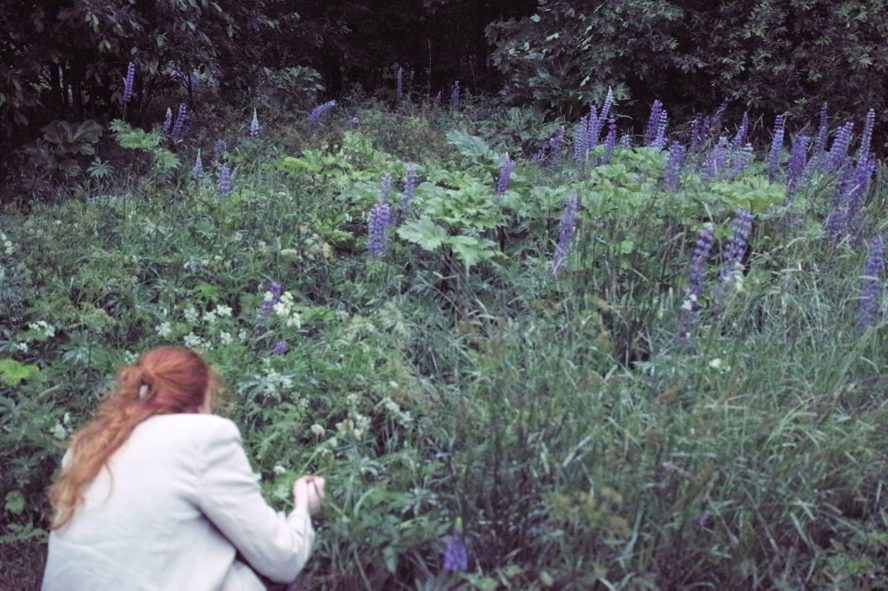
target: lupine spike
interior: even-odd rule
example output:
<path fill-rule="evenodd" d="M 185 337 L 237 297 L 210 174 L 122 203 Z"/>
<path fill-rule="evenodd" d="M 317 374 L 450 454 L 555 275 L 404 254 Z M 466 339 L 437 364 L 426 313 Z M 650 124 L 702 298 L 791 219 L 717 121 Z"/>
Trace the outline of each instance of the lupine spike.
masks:
<path fill-rule="evenodd" d="M 837 171 L 844 167 L 846 163 L 848 150 L 852 138 L 854 125 L 853 122 L 847 122 L 841 127 L 837 131 L 829 152 L 827 159 L 827 164 L 828 170 Z"/>
<path fill-rule="evenodd" d="M 739 285 L 739 279 L 742 274 L 742 264 L 751 232 L 754 217 L 750 211 L 742 208 L 737 210 L 731 228 L 725 251 L 722 267 L 719 276 L 719 282 Z"/>
<path fill-rule="evenodd" d="M 511 181 L 511 175 L 516 166 L 506 153 L 500 161 L 499 174 L 495 184 L 494 190 L 496 195 L 501 196 L 507 191 Z"/>
<path fill-rule="evenodd" d="M 250 125 L 250 135 L 254 137 L 258 136 L 260 132 L 260 127 L 257 115 L 257 111 L 255 107 L 254 109 L 252 119 Z"/>
<path fill-rule="evenodd" d="M 392 176 L 388 173 L 384 173 L 380 179 L 378 196 L 380 201 L 384 201 L 387 200 L 392 190 L 393 183 Z"/>
<path fill-rule="evenodd" d="M 565 265 L 571 248 L 576 227 L 576 218 L 578 210 L 578 199 L 576 194 L 571 194 L 566 203 L 563 211 L 559 227 L 559 237 L 552 263 L 552 274 L 557 275 Z"/>
<path fill-rule="evenodd" d="M 171 109 L 168 106 L 163 124 L 163 129 L 164 133 L 169 133 L 171 129 L 173 117 Z"/>
<path fill-rule="evenodd" d="M 449 537 L 447 545 L 444 552 L 443 561 L 443 569 L 448 572 L 466 572 L 468 569 L 468 552 L 463 535 L 462 528 L 461 519 L 457 519 L 457 522 L 453 532 Z"/>
<path fill-rule="evenodd" d="M 655 138 L 648 146 L 661 150 L 665 148 L 667 143 L 666 134 L 666 130 L 668 122 L 668 113 L 665 109 L 660 112 L 659 121 L 657 126 Z"/>
<path fill-rule="evenodd" d="M 273 309 L 280 301 L 283 290 L 282 284 L 276 281 L 272 281 L 264 295 L 263 302 L 262 304 L 257 312 L 257 324 L 264 326 L 268 317 Z"/>
<path fill-rule="evenodd" d="M 819 158 L 826 150 L 829 130 L 829 124 L 828 103 L 824 102 L 821 108 L 819 116 L 819 124 L 818 133 L 814 147 L 813 153 L 815 158 Z"/>
<path fill-rule="evenodd" d="M 574 159 L 578 162 L 584 162 L 589 149 L 587 127 L 587 120 L 584 116 L 577 125 L 574 134 Z"/>
<path fill-rule="evenodd" d="M 689 284 L 685 299 L 682 304 L 678 331 L 679 337 L 686 345 L 690 345 L 690 339 L 693 328 L 696 323 L 697 314 L 701 307 L 701 301 L 705 290 L 706 276 L 706 270 L 712 247 L 714 242 L 714 238 L 711 224 L 706 224 L 698 233 L 689 266 Z"/>
<path fill-rule="evenodd" d="M 397 71 L 396 78 L 396 97 L 398 100 L 402 100 L 404 95 L 403 90 L 404 72 L 402 67 L 399 67 Z"/>
<path fill-rule="evenodd" d="M 883 288 L 882 277 L 884 266 L 884 241 L 880 234 L 869 241 L 867 256 L 864 266 L 864 271 L 861 283 L 860 298 L 858 304 L 858 323 L 863 328 L 874 326 L 879 320 L 882 314 L 881 305 Z"/>
<path fill-rule="evenodd" d="M 451 109 L 455 110 L 459 107 L 460 95 L 460 84 L 459 80 L 455 80 L 453 84 L 451 89 L 451 93 L 450 102 Z"/>
<path fill-rule="evenodd" d="M 617 131 L 616 122 L 613 118 L 609 120 L 609 126 L 608 133 L 606 137 L 604 151 L 600 159 L 599 164 L 605 165 L 609 163 L 615 150 L 617 141 Z"/>
<path fill-rule="evenodd" d="M 644 135 L 644 146 L 650 146 L 656 138 L 661 120 L 662 102 L 658 100 L 655 100 L 652 105 L 649 118 Z"/>
<path fill-rule="evenodd" d="M 556 133 L 549 141 L 551 159 L 550 161 L 553 166 L 559 165 L 561 160 L 564 143 L 564 129 L 560 128 Z"/>
<path fill-rule="evenodd" d="M 404 180 L 404 186 L 401 197 L 400 211 L 402 218 L 407 216 L 409 214 L 412 201 L 418 183 L 417 170 L 416 164 L 407 164 Z"/>
<path fill-rule="evenodd" d="M 123 102 L 128 103 L 132 98 L 133 94 L 135 70 L 135 63 L 129 62 L 126 77 L 123 79 L 124 83 Z"/>
<path fill-rule="evenodd" d="M 233 188 L 232 175 L 231 170 L 228 163 L 223 163 L 220 169 L 218 187 L 219 194 L 221 198 L 227 198 L 231 193 Z"/>
<path fill-rule="evenodd" d="M 680 185 L 680 177 L 685 158 L 686 150 L 685 146 L 677 142 L 673 142 L 670 146 L 662 184 L 664 189 L 670 191 L 675 191 L 679 189 Z"/>
<path fill-rule="evenodd" d="M 336 100 L 330 100 L 313 108 L 308 117 L 308 121 L 311 126 L 315 126 L 319 124 L 324 115 L 336 106 Z"/>
<path fill-rule="evenodd" d="M 216 160 L 220 160 L 227 150 L 227 145 L 224 139 L 219 138 L 214 144 L 213 151 L 213 158 Z"/>
<path fill-rule="evenodd" d="M 369 215 L 368 226 L 368 251 L 372 257 L 381 257 L 385 254 L 387 246 L 388 230 L 391 224 L 391 208 L 389 204 L 380 199 L 372 208 Z"/>
<path fill-rule="evenodd" d="M 184 125 L 188 117 L 188 111 L 185 103 L 180 103 L 178 110 L 177 116 L 172 129 L 172 136 L 178 140 L 182 137 L 184 130 Z"/>
<path fill-rule="evenodd" d="M 601 111 L 598 116 L 599 120 L 602 122 L 609 117 L 611 108 L 613 107 L 614 101 L 614 96 L 611 88 L 609 87 L 604 103 L 603 103 Z"/>
<path fill-rule="evenodd" d="M 754 152 L 752 144 L 748 143 L 746 145 L 731 151 L 730 157 L 731 161 L 730 166 L 730 178 L 736 178 L 746 170 L 752 162 L 754 158 Z"/>
<path fill-rule="evenodd" d="M 747 138 L 749 122 L 748 113 L 744 112 L 740 125 L 732 141 L 732 148 L 736 150 L 743 149 L 747 143 Z"/>
<path fill-rule="evenodd" d="M 199 181 L 201 179 L 205 176 L 201 157 L 200 150 L 198 150 L 195 164 L 192 170 L 192 178 Z"/>
<path fill-rule="evenodd" d="M 862 159 L 869 153 L 873 132 L 875 121 L 875 110 L 871 108 L 868 112 L 866 118 L 863 131 L 861 137 L 858 153 L 858 159 Z"/>
<path fill-rule="evenodd" d="M 791 199 L 802 181 L 808 163 L 807 158 L 807 152 L 811 139 L 809 135 L 803 134 L 792 138 L 792 147 L 787 168 L 787 199 Z"/>
<path fill-rule="evenodd" d="M 277 356 L 281 356 L 286 354 L 289 350 L 289 346 L 286 340 L 279 340 L 275 342 L 272 350 L 272 354 Z"/>
<path fill-rule="evenodd" d="M 703 168 L 703 175 L 710 180 L 715 180 L 721 175 L 726 165 L 729 148 L 727 138 L 721 135 L 718 142 L 713 148 L 709 156 L 704 163 Z"/>
<path fill-rule="evenodd" d="M 767 166 L 769 182 L 775 182 L 780 173 L 779 162 L 780 154 L 783 148 L 785 129 L 785 119 L 783 115 L 778 115 L 775 120 L 775 125 Z"/>
<path fill-rule="evenodd" d="M 620 136 L 619 143 L 620 147 L 627 149 L 631 149 L 633 141 L 631 136 L 629 133 L 625 133 Z"/>
<path fill-rule="evenodd" d="M 845 184 L 843 190 L 845 194 L 844 200 L 847 207 L 847 230 L 855 243 L 859 243 L 861 239 L 859 233 L 862 225 L 863 208 L 866 196 L 869 190 L 873 174 L 875 170 L 875 159 L 871 156 L 864 156 L 859 162 L 853 173 Z"/>

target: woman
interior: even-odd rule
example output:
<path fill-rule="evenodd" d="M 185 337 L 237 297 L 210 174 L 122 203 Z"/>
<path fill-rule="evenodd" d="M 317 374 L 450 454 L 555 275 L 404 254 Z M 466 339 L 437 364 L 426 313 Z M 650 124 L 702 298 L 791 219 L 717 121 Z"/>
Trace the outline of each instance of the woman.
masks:
<path fill-rule="evenodd" d="M 309 557 L 314 536 L 310 515 L 319 508 L 324 492 L 324 478 L 305 476 L 294 484 L 294 510 L 287 516 L 275 512 L 264 500 L 243 449 L 238 428 L 228 420 L 209 413 L 219 388 L 216 373 L 199 355 L 183 347 L 158 347 L 147 352 L 135 364 L 120 371 L 118 387 L 103 401 L 94 420 L 76 433 L 63 460 L 61 471 L 49 492 L 54 514 L 42 591 L 136 590 L 141 591 L 250 591 L 266 589 L 253 570 L 275 581 L 288 583 L 296 577 Z"/>

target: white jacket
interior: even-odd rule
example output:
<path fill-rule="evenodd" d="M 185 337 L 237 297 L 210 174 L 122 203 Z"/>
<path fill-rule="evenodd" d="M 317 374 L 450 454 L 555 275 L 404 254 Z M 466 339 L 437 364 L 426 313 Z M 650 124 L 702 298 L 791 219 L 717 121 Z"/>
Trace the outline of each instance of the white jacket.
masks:
<path fill-rule="evenodd" d="M 209 414 L 177 414 L 151 417 L 136 427 L 127 442 L 110 458 L 110 472 L 104 468 L 85 490 L 85 502 L 67 525 L 50 533 L 47 563 L 42 591 L 210 591 L 263 588 L 254 575 L 235 559 L 237 552 L 251 568 L 277 582 L 289 582 L 296 578 L 310 555 L 314 532 L 307 511 L 294 511 L 288 516 L 276 512 L 264 501 L 242 446 L 239 431 L 232 421 Z"/>

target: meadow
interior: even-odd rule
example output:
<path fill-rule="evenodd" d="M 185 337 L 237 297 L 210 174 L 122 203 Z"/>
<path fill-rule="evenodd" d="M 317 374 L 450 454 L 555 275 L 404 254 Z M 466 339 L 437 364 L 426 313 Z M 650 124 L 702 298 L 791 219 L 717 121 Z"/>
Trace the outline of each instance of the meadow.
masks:
<path fill-rule="evenodd" d="M 362 97 L 295 112 L 241 110 L 175 111 L 149 129 L 112 121 L 94 158 L 83 160 L 84 178 L 41 199 L 12 201 L 0 213 L 0 523 L 0 588 L 37 589 L 44 559 L 48 509 L 45 492 L 70 434 L 87 419 L 119 367 L 154 345 L 177 342 L 202 351 L 226 379 L 227 395 L 219 412 L 236 421 L 268 498 L 283 511 L 293 479 L 305 471 L 326 475 L 329 489 L 314 557 L 295 588 L 363 590 L 882 589 L 888 588 L 888 425 L 883 235 L 888 227 L 886 169 L 871 153 L 873 115 L 848 123 L 811 112 L 811 121 L 726 120 L 721 110 L 686 123 L 672 122 L 657 102 L 647 123 L 618 118 L 620 104 L 595 105 L 582 120 L 544 119 L 535 111 L 459 95 L 442 100 L 378 100 Z M 71 137 L 90 138 L 90 129 L 71 129 Z"/>

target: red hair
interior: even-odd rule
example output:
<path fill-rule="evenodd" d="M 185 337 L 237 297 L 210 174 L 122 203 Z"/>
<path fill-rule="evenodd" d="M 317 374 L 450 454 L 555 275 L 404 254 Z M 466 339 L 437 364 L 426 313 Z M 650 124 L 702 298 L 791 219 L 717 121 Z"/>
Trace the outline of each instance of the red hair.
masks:
<path fill-rule="evenodd" d="M 219 388 L 219 380 L 213 369 L 196 353 L 184 347 L 162 346 L 149 350 L 133 364 L 119 371 L 117 388 L 106 395 L 93 420 L 75 433 L 70 444 L 71 461 L 63 468 L 50 488 L 49 495 L 54 512 L 51 529 L 59 528 L 70 522 L 83 499 L 83 488 L 95 478 L 111 457 L 127 440 L 137 425 L 153 415 L 199 412 L 203 406 L 213 402 Z"/>

